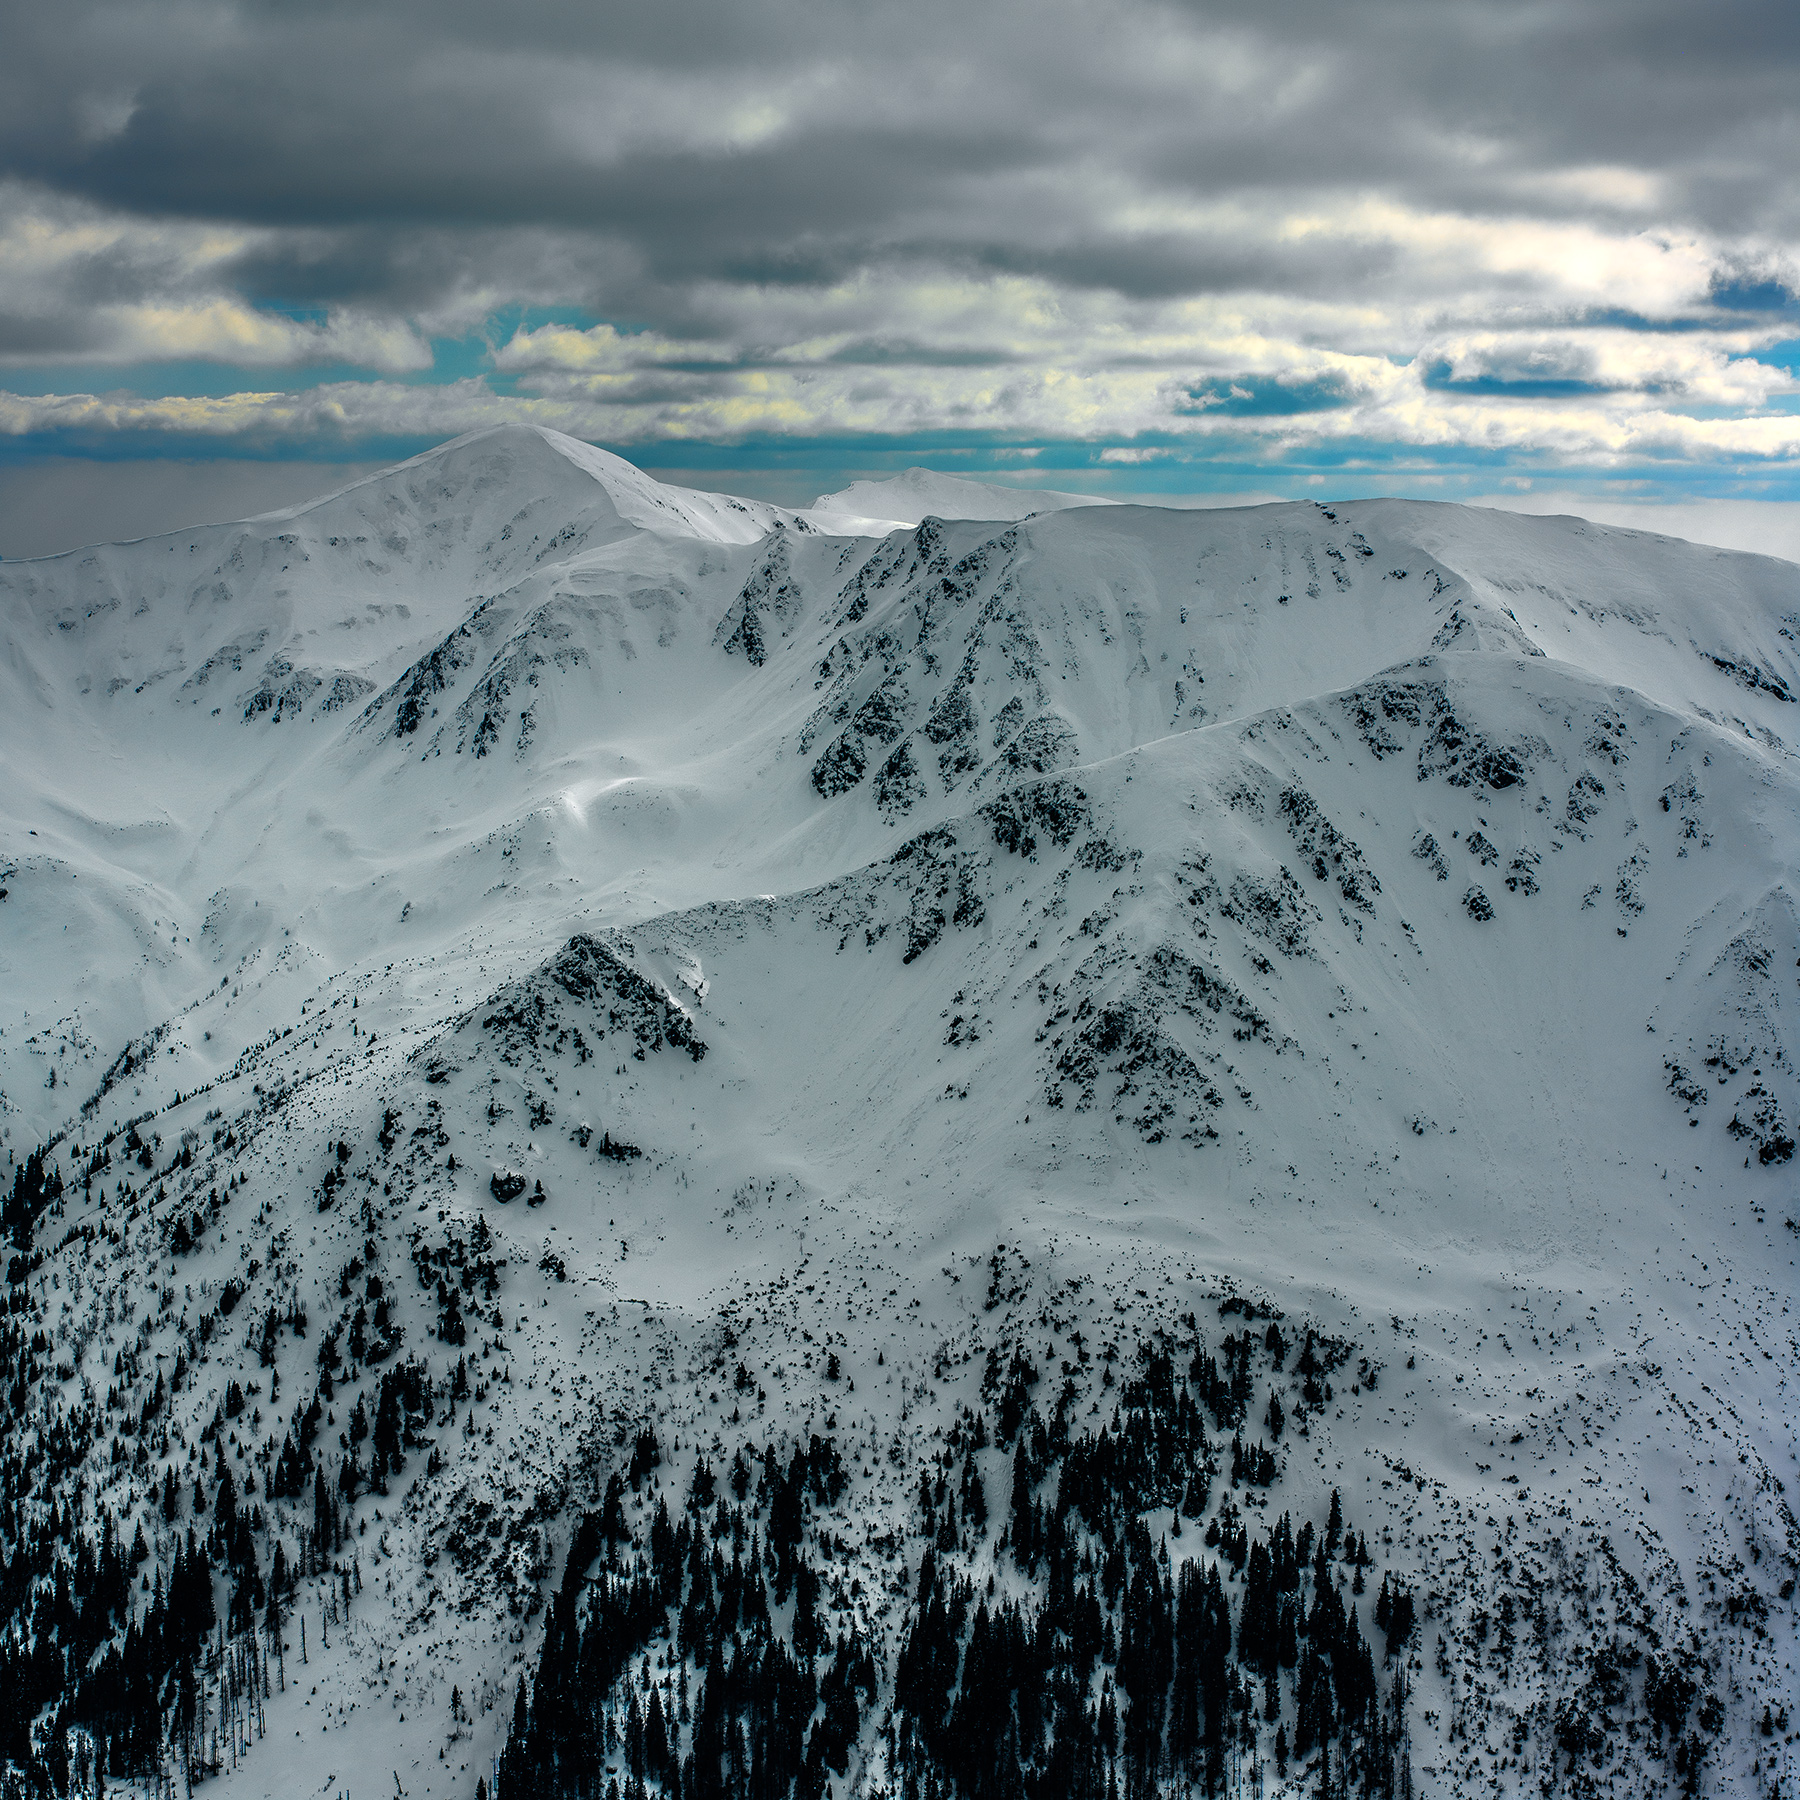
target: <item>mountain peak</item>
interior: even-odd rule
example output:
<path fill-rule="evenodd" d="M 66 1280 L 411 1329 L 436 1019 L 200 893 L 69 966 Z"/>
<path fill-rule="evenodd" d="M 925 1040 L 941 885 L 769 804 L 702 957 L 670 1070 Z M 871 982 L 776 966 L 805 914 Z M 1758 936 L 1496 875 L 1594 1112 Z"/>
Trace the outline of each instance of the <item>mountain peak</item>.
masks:
<path fill-rule="evenodd" d="M 625 525 L 639 530 L 726 544 L 751 543 L 779 524 L 796 524 L 796 514 L 768 503 L 665 484 L 617 454 L 540 424 L 510 422 L 473 430 L 323 498 L 267 518 L 300 518 L 369 490 L 397 490 L 410 496 L 434 488 L 508 494 L 521 505 L 548 500 L 570 511 L 592 507 L 598 498 Z"/>

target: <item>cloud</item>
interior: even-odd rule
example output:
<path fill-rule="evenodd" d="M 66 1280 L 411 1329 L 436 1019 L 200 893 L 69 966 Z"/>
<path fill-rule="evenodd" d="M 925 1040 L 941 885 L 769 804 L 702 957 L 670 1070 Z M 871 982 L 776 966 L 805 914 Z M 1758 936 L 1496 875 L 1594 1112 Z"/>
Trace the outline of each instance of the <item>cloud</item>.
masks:
<path fill-rule="evenodd" d="M 156 1 L 134 10 L 75 0 L 17 14 L 0 67 L 0 386 L 49 369 L 66 392 L 5 402 L 11 433 L 334 444 L 526 416 L 622 444 L 830 434 L 1031 433 L 1127 449 L 1147 439 L 1273 447 L 1358 441 L 1564 456 L 1789 456 L 1792 380 L 1771 347 L 1800 333 L 1800 25 L 1788 0 L 1567 0 L 1537 8 L 1432 0 L 1349 8 L 1319 0 L 999 0 L 980 8 L 923 0 L 901 11 L 785 0 L 664 0 L 655 7 L 405 0 L 352 9 L 315 0 Z M 246 393 L 160 400 L 96 391 L 150 367 L 194 361 L 242 369 Z M 463 339 L 488 380 L 438 382 L 432 340 Z M 273 391 L 272 371 L 349 367 L 373 379 Z"/>
<path fill-rule="evenodd" d="M 1789 370 L 1737 353 L 1737 341 L 1708 334 L 1665 335 L 1596 328 L 1585 332 L 1547 331 L 1465 333 L 1433 340 L 1421 350 L 1419 360 L 1428 385 L 1450 392 L 1538 398 L 1578 395 L 1652 396 L 1696 405 L 1755 408 L 1800 391 L 1800 383 Z"/>
<path fill-rule="evenodd" d="M 46 362 L 122 364 L 207 359 L 255 369 L 338 362 L 396 374 L 431 367 L 431 350 L 413 323 L 347 305 L 309 316 L 256 307 L 239 292 L 230 274 L 257 234 L 208 226 L 130 219 L 9 185 L 0 189 L 0 358 L 16 367 Z"/>
<path fill-rule="evenodd" d="M 739 352 L 729 341 L 674 341 L 657 332 L 626 333 L 607 323 L 584 330 L 555 324 L 517 331 L 493 358 L 498 371 L 540 373 L 548 371 L 607 374 L 678 364 L 727 366 L 739 360 Z"/>
<path fill-rule="evenodd" d="M 616 446 L 925 438 L 950 432 L 988 442 L 1087 444 L 1105 461 L 1118 462 L 1179 447 L 1185 455 L 1271 460 L 1306 452 L 1476 449 L 1489 458 L 1512 454 L 1595 468 L 1645 461 L 1705 463 L 1800 458 L 1800 413 L 1689 414 L 1643 399 L 1621 408 L 1610 394 L 1562 393 L 1526 400 L 1481 390 L 1448 393 L 1421 368 L 1389 368 L 1383 381 L 1332 403 L 1307 404 L 1309 394 L 1269 401 L 1234 381 L 1249 402 L 1196 406 L 1191 387 L 1154 369 L 756 368 L 652 368 L 540 378 L 534 391 L 500 392 L 480 376 L 442 385 L 348 380 L 295 391 L 247 391 L 218 396 L 146 396 L 129 393 L 26 395 L 0 392 L 0 436 L 73 446 L 132 441 L 213 442 L 268 455 L 307 445 L 317 455 L 348 456 L 363 443 L 427 441 L 505 422 L 530 422 Z"/>

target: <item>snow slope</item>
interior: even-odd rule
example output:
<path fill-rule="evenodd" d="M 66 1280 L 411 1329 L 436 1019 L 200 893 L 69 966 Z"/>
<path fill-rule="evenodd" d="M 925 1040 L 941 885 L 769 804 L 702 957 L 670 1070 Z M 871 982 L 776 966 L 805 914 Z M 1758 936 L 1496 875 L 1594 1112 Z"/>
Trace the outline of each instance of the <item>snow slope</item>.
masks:
<path fill-rule="evenodd" d="M 1721 1795 L 1786 1783 L 1794 1633 L 1796 1059 L 1800 1057 L 1800 567 L 1587 524 L 1400 501 L 1182 512 L 1010 493 L 917 471 L 791 512 L 674 489 L 555 433 L 509 429 L 467 437 L 320 502 L 261 520 L 1 568 L 0 1121 L 14 1159 L 50 1140 L 68 1185 L 14 1285 L 56 1346 L 30 1408 L 107 1395 L 137 1409 L 180 1350 L 191 1370 L 135 1456 L 98 1428 L 69 1475 L 163 1556 L 173 1541 L 145 1483 L 182 1471 L 232 1379 L 258 1414 L 227 1429 L 263 1492 L 323 1332 L 384 1283 L 399 1341 L 442 1381 L 461 1355 L 477 1370 L 475 1398 L 442 1406 L 402 1485 L 354 1499 L 355 1605 L 310 1574 L 295 1611 L 331 1633 L 219 1779 L 248 1793 L 471 1793 L 499 1747 L 571 1527 L 649 1419 L 678 1494 L 694 1458 L 828 1430 L 862 1451 L 828 1522 L 842 1611 L 892 1662 L 904 1628 L 918 1472 L 968 1410 L 994 1405 L 987 1355 L 1022 1349 L 1092 1426 L 1114 1405 L 1113 1363 L 1155 1332 L 1218 1331 L 1245 1306 L 1345 1347 L 1332 1390 L 1279 1442 L 1276 1486 L 1216 1498 L 1322 1519 L 1329 1491 L 1422 1597 L 1410 1724 L 1413 1773 L 1426 1793 L 1554 1791 L 1571 1703 L 1591 1704 L 1607 1644 L 1687 1658 L 1720 1710 L 1694 1781 Z M 1584 1779 L 1619 1794 L 1675 1791 L 1683 1776 L 1649 1744 L 1637 1661 Z M 485 1228 L 500 1266 L 452 1350 L 432 1281 Z M 1500 1594 L 1536 1623 L 1516 1666 L 1488 1637 Z M 846 1779 L 872 1793 L 889 1778 L 872 1722 Z M 374 1355 L 339 1380 L 333 1430 L 380 1378 Z M 1019 1579 L 990 1543 L 967 1543 L 969 1569 Z"/>

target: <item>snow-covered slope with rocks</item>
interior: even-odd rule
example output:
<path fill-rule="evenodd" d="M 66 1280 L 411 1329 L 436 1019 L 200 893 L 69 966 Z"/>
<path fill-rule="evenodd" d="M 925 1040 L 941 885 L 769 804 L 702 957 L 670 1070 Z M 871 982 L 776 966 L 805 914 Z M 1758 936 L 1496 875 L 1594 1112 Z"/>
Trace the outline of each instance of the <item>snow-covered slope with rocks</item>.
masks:
<path fill-rule="evenodd" d="M 8 1678 L 26 1692 L 4 1754 L 65 1792 L 91 1743 L 116 1790 L 191 1779 L 258 1794 L 656 1791 L 912 1794 L 1126 1788 L 1453 1793 L 1787 1793 L 1797 1572 L 1794 1123 L 1800 1116 L 1800 568 L 1589 524 L 1400 501 L 1185 512 L 1006 494 L 917 473 L 793 512 L 674 489 L 554 433 L 474 435 L 292 513 L 0 569 L 0 1098 L 12 1196 L 0 1506 Z"/>

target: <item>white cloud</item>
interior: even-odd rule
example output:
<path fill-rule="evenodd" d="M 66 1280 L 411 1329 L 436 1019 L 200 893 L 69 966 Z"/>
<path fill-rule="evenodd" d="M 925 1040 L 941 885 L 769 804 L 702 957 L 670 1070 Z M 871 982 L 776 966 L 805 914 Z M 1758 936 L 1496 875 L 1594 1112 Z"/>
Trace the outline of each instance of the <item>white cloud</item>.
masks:
<path fill-rule="evenodd" d="M 211 360 L 248 368 L 282 368 L 336 361 L 398 375 L 431 367 L 430 347 L 414 323 L 352 306 L 301 317 L 252 305 L 236 291 L 232 270 L 267 234 L 188 224 L 153 223 L 53 201 L 15 185 L 0 187 L 0 366 L 87 363 L 118 366 L 176 360 Z"/>
<path fill-rule="evenodd" d="M 221 298 L 194 305 L 101 308 L 99 318 L 106 328 L 104 360 L 120 363 L 189 359 L 217 360 L 247 368 L 291 367 L 324 362 L 340 362 L 395 373 L 428 369 L 433 362 L 430 347 L 417 331 L 404 322 L 339 313 L 319 322 L 256 310 L 230 299 Z"/>
<path fill-rule="evenodd" d="M 605 375 L 679 362 L 734 361 L 738 355 L 731 342 L 675 342 L 653 331 L 626 333 L 609 324 L 583 329 L 554 324 L 517 332 L 494 356 L 495 367 L 502 372 L 538 372 L 551 370 Z"/>
<path fill-rule="evenodd" d="M 976 434 L 1093 442 L 1113 463 L 1158 454 L 1164 446 L 1117 441 L 1146 436 L 1175 440 L 1197 454 L 1223 445 L 1250 456 L 1357 441 L 1430 450 L 1469 445 L 1605 466 L 1637 459 L 1779 459 L 1800 456 L 1800 414 L 1698 417 L 1636 400 L 1621 407 L 1609 395 L 1526 401 L 1432 391 L 1414 369 L 1394 369 L 1379 387 L 1343 406 L 1270 414 L 1188 406 L 1184 385 L 1158 369 L 888 368 L 844 365 L 692 372 L 661 367 L 594 374 L 541 375 L 529 393 L 498 394 L 482 379 L 422 386 L 380 381 L 335 383 L 297 391 L 154 399 L 122 394 L 0 395 L 0 435 L 169 433 L 254 443 L 312 439 L 353 444 L 360 436 L 443 436 L 504 420 L 527 420 L 617 445 L 827 436 L 848 432 L 901 437 L 942 430 L 946 420 Z"/>
<path fill-rule="evenodd" d="M 1428 341 L 1418 355 L 1423 366 L 1441 368 L 1455 382 L 1576 383 L 1625 395 L 1659 395 L 1708 406 L 1759 407 L 1775 398 L 1800 391 L 1800 382 L 1787 370 L 1743 353 L 1744 337 L 1699 333 L 1665 334 L 1602 329 L 1578 332 L 1568 330 L 1464 333 Z"/>

